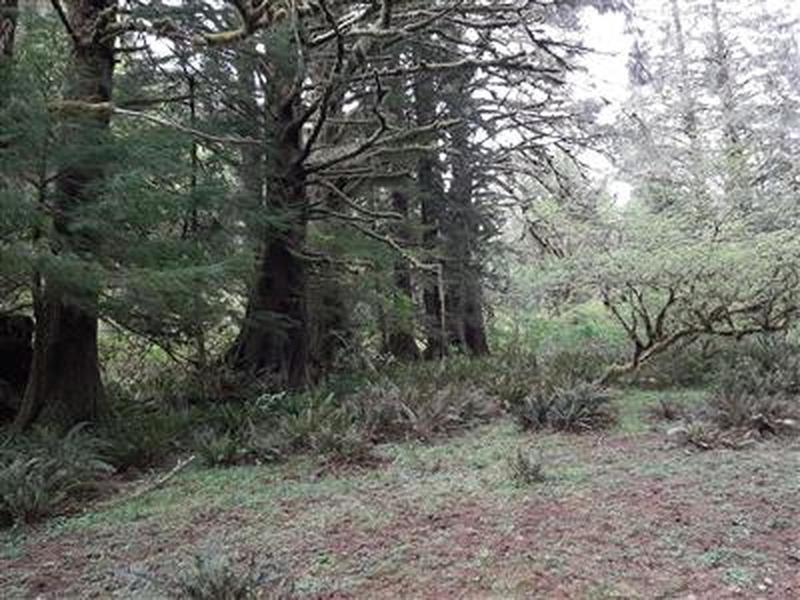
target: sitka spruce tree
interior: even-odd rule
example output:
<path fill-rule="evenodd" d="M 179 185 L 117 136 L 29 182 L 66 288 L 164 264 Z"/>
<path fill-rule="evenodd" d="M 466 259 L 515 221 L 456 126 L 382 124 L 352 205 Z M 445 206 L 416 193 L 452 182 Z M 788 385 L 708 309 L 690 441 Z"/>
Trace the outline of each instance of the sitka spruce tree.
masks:
<path fill-rule="evenodd" d="M 36 321 L 30 380 L 15 421 L 21 429 L 41 422 L 62 427 L 103 418 L 107 411 L 97 339 L 119 330 L 155 345 L 190 373 L 230 372 L 280 388 L 302 388 L 343 365 L 371 364 L 379 360 L 439 359 L 454 351 L 480 356 L 489 352 L 484 306 L 487 265 L 502 217 L 496 203 L 520 163 L 547 170 L 549 144 L 556 139 L 564 148 L 576 140 L 564 102 L 571 92 L 563 78 L 580 47 L 564 11 L 548 4 L 511 1 L 492 6 L 456 1 L 361 2 L 70 0 L 37 3 L 36 15 L 4 0 L 0 14 L 4 86 L 0 107 L 0 312 L 29 315 Z M 548 34 L 528 27 L 548 22 Z M 513 99 L 494 92 L 514 89 Z"/>
<path fill-rule="evenodd" d="M 240 272 L 239 253 L 221 233 L 228 225 L 220 208 L 225 199 L 221 185 L 226 176 L 218 155 L 200 151 L 190 135 L 180 132 L 194 124 L 186 89 L 173 89 L 186 83 L 176 60 L 159 64 L 127 60 L 125 26 L 116 15 L 116 2 L 79 2 L 58 4 L 62 9 L 39 17 L 23 11 L 14 60 L 8 75 L 8 101 L 0 108 L 4 145 L 0 158 L 2 169 L 0 267 L 3 312 L 30 310 L 35 320 L 34 352 L 30 378 L 15 423 L 20 429 L 38 423 L 67 428 L 76 423 L 102 420 L 107 413 L 98 352 L 98 329 L 122 329 L 159 345 L 172 355 L 177 347 L 192 347 L 192 361 L 205 362 L 203 335 L 225 309 L 219 298 L 227 288 L 226 279 Z M 115 111 L 130 118 L 130 108 L 141 103 L 164 102 L 163 114 L 175 119 L 175 129 L 142 119 L 114 117 Z"/>
<path fill-rule="evenodd" d="M 56 259 L 43 255 L 33 275 L 35 279 L 32 289 L 36 330 L 31 376 L 17 420 L 18 426 L 24 427 L 35 421 L 51 422 L 66 426 L 83 421 L 96 421 L 106 409 L 98 359 L 98 290 L 90 265 L 85 259 L 95 253 L 100 242 L 92 225 L 81 217 L 85 208 L 95 202 L 104 177 L 105 157 L 95 149 L 102 147 L 108 132 L 110 113 L 101 106 L 111 100 L 115 65 L 114 38 L 108 35 L 108 29 L 115 23 L 114 0 L 74 0 L 68 4 L 63 18 L 70 36 L 70 54 L 64 71 L 63 98 L 53 109 L 58 112 L 57 139 L 59 154 L 55 167 L 55 190 L 38 244 L 44 245 Z"/>

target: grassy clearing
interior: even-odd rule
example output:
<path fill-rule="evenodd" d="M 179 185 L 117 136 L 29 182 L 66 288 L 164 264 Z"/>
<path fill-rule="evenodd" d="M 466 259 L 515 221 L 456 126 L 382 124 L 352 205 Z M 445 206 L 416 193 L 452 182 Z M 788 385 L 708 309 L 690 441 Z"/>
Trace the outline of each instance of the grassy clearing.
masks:
<path fill-rule="evenodd" d="M 330 472 L 311 459 L 297 458 L 279 466 L 251 466 L 222 469 L 193 468 L 176 476 L 166 487 L 129 501 L 124 493 L 84 514 L 49 522 L 38 528 L 0 533 L 0 584 L 7 598 L 37 595 L 47 598 L 104 596 L 151 598 L 158 592 L 135 572 L 163 578 L 182 570 L 195 552 L 270 557 L 293 576 L 298 597 L 532 597 L 614 598 L 619 597 L 725 597 L 759 592 L 762 586 L 784 598 L 798 590 L 795 571 L 800 553 L 796 508 L 800 503 L 800 448 L 790 442 L 766 443 L 746 452 L 720 451 L 694 453 L 669 445 L 662 432 L 665 426 L 649 418 L 650 405 L 666 393 L 634 391 L 621 394 L 615 399 L 621 418 L 618 428 L 600 435 L 524 434 L 509 421 L 502 420 L 435 443 L 412 442 L 380 445 L 381 467 Z M 507 460 L 521 447 L 541 458 L 546 479 L 531 486 L 516 485 Z M 697 401 L 700 392 L 668 392 L 689 402 Z"/>

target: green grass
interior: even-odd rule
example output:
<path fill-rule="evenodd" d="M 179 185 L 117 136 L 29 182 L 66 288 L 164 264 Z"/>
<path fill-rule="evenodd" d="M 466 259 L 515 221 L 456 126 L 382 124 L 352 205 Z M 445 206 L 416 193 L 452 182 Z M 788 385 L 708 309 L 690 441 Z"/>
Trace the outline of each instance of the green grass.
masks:
<path fill-rule="evenodd" d="M 670 402 L 690 409 L 701 404 L 707 393 L 705 389 L 682 389 L 653 391 L 634 388 L 629 388 L 619 392 L 615 403 L 618 409 L 619 421 L 618 426 L 621 432 L 633 434 L 643 433 L 657 424 L 652 417 L 652 411 L 658 407 L 660 401 Z"/>
<path fill-rule="evenodd" d="M 665 445 L 664 427 L 649 417 L 649 410 L 660 397 L 697 402 L 703 391 L 653 392 L 626 389 L 615 398 L 621 418 L 617 429 L 586 435 L 523 432 L 505 419 L 429 444 L 417 442 L 386 444 L 377 449 L 384 462 L 376 468 L 332 471 L 311 457 L 296 457 L 281 465 L 207 469 L 193 466 L 177 475 L 163 488 L 132 499 L 123 494 L 75 516 L 50 521 L 34 529 L 0 532 L 0 583 L 12 598 L 26 595 L 20 579 L 50 568 L 68 571 L 60 595 L 78 596 L 110 589 L 123 597 L 135 597 L 127 581 L 114 574 L 128 568 L 167 574 L 195 551 L 214 545 L 273 556 L 291 570 L 303 595 L 339 594 L 365 597 L 407 593 L 431 597 L 525 597 L 559 595 L 580 598 L 651 597 L 655 588 L 666 594 L 690 588 L 699 570 L 708 573 L 720 593 L 732 586 L 751 590 L 766 567 L 787 560 L 759 542 L 764 536 L 793 535 L 800 488 L 797 475 L 798 447 L 764 443 L 751 451 L 690 453 Z M 517 487 L 509 474 L 508 460 L 521 447 L 542 458 L 547 479 L 538 485 Z M 654 570 L 641 580 L 611 577 L 654 562 Z M 60 556 L 59 566 L 47 567 L 35 561 L 42 547 Z M 768 494 L 769 504 L 753 503 Z M 645 578 L 656 588 L 640 587 Z M 96 558 L 85 560 L 89 548 Z"/>

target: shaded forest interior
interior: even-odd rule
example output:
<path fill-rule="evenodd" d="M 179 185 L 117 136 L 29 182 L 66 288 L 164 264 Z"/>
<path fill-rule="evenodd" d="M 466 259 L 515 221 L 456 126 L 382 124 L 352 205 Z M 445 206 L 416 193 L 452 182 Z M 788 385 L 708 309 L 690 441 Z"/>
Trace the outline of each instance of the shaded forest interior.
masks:
<path fill-rule="evenodd" d="M 669 440 L 693 451 L 735 449 L 796 436 L 800 417 L 800 67 L 799 10 L 771 0 L 475 0 L 0 0 L 0 526 L 14 528 L 94 505 L 108 481 L 137 480 L 149 468 L 171 478 L 187 469 L 274 465 L 312 455 L 327 469 L 382 468 L 394 443 L 429 443 L 509 421 L 525 435 L 617 433 L 629 425 L 619 399 L 653 390 L 700 390 L 702 399 L 678 406 L 658 396 L 652 408 L 669 427 Z M 512 480 L 536 486 L 541 467 L 522 450 L 509 458 Z"/>

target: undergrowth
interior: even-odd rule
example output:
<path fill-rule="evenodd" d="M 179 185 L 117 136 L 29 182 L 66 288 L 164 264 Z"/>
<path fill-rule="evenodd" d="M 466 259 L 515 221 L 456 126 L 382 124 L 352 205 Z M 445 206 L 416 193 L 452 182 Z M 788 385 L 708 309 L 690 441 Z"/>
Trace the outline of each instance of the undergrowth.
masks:
<path fill-rule="evenodd" d="M 85 426 L 77 426 L 64 435 L 49 429 L 38 428 L 26 435 L 8 435 L 0 441 L 0 525 L 31 523 L 57 512 L 68 499 L 92 494 L 96 490 L 98 481 L 112 473 L 115 469 L 107 460 L 105 453 L 109 445 L 87 432 Z"/>

